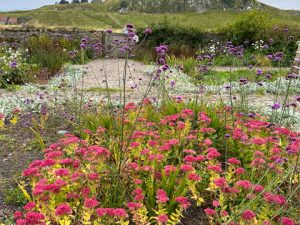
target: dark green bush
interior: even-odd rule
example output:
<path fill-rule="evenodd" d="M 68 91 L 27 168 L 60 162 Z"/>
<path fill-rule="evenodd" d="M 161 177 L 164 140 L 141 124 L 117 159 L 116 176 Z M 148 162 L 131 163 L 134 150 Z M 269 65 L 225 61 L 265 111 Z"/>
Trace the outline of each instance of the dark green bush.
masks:
<path fill-rule="evenodd" d="M 48 71 L 50 76 L 53 76 L 60 71 L 63 65 L 69 61 L 68 51 L 58 42 L 60 41 L 53 40 L 48 37 L 43 35 L 44 36 L 32 37 L 30 38 L 28 42 L 28 46 L 31 59 L 31 62 L 38 65 L 42 68 L 46 68 Z"/>
<path fill-rule="evenodd" d="M 272 21 L 270 17 L 260 11 L 252 11 L 242 15 L 238 21 L 224 29 L 225 34 L 227 34 L 227 38 L 232 41 L 236 44 L 244 44 L 246 41 L 253 42 L 259 39 L 262 33 L 266 33 L 272 26 L 273 21 Z"/>

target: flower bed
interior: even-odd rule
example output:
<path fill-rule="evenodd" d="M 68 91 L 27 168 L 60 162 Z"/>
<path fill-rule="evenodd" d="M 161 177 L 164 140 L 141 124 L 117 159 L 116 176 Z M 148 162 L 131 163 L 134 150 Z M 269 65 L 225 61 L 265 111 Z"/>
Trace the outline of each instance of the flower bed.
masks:
<path fill-rule="evenodd" d="M 299 133 L 275 126 L 265 121 L 264 117 L 254 119 L 237 114 L 226 107 L 202 107 L 192 103 L 186 104 L 180 101 L 166 103 L 158 111 L 149 100 L 145 100 L 143 105 L 127 104 L 124 118 L 121 112 L 114 115 L 106 114 L 96 115 L 102 125 L 94 130 L 85 130 L 82 138 L 68 134 L 63 139 L 44 150 L 44 159 L 34 161 L 22 174 L 30 180 L 32 197 L 23 189 L 30 202 L 24 207 L 24 211 L 15 213 L 16 224 L 129 224 L 129 220 L 134 224 L 179 224 L 184 211 L 194 204 L 203 206 L 210 224 L 297 224 L 297 210 L 296 197 L 299 192 L 299 176 L 297 169 L 300 142 Z M 236 121 L 230 120 L 234 116 Z"/>

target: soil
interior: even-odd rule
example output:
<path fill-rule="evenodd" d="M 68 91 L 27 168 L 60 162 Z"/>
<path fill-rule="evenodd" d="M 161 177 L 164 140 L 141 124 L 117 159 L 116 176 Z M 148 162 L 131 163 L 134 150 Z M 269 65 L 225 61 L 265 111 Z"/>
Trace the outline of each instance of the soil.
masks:
<path fill-rule="evenodd" d="M 29 128 L 32 118 L 38 119 L 36 115 L 24 114 L 16 125 L 8 125 L 4 130 L 0 130 L 0 222 L 3 221 L 11 215 L 18 207 L 12 203 L 5 201 L 6 191 L 11 190 L 17 186 L 16 181 L 20 181 L 22 172 L 33 160 L 43 158 L 42 150 L 35 142 L 35 137 L 33 133 Z M 59 137 L 56 131 L 63 130 L 70 130 L 70 126 L 66 125 L 65 121 L 60 116 L 50 116 L 48 121 L 46 123 L 46 130 L 40 130 L 40 133 L 43 137 L 45 144 L 48 145 L 58 140 Z"/>

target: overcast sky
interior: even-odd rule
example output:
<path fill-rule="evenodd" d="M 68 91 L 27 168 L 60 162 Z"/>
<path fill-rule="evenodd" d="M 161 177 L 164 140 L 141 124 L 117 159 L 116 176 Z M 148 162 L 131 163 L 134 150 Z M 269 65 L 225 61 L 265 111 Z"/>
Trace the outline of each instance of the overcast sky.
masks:
<path fill-rule="evenodd" d="M 50 4 L 54 4 L 55 2 L 60 0 L 0 0 L 0 11 L 20 10 L 25 9 L 31 9 L 40 7 L 44 5 Z M 284 9 L 296 9 L 300 10 L 300 0 L 258 0 L 260 1 L 273 6 Z"/>

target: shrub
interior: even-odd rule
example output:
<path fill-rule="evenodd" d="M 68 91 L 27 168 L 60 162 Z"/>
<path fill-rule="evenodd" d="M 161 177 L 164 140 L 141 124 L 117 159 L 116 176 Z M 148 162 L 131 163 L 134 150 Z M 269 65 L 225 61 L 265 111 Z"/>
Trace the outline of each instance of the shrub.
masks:
<path fill-rule="evenodd" d="M 68 51 L 61 46 L 58 41 L 52 40 L 47 36 L 39 36 L 37 37 L 31 37 L 28 42 L 30 56 L 31 58 L 31 62 L 36 64 L 40 66 L 42 68 L 46 68 L 48 71 L 50 76 L 53 76 L 60 71 L 63 65 L 69 61 Z"/>
<path fill-rule="evenodd" d="M 241 16 L 240 20 L 239 20 L 225 29 L 225 33 L 227 33 L 228 39 L 233 41 L 237 44 L 244 44 L 246 41 L 253 42 L 260 38 L 260 34 L 264 33 L 272 27 L 272 21 L 269 16 L 268 16 L 262 12 L 256 11 L 252 11 L 242 16 Z"/>

